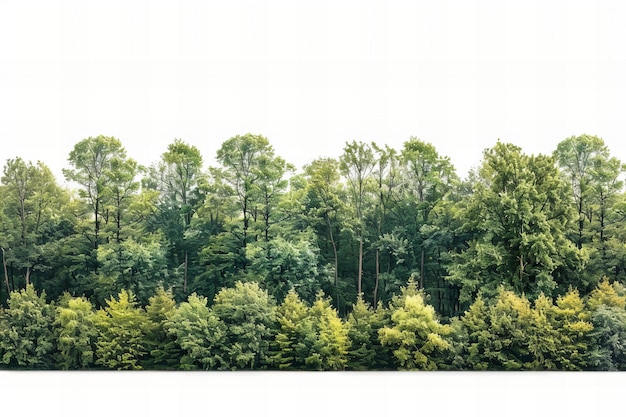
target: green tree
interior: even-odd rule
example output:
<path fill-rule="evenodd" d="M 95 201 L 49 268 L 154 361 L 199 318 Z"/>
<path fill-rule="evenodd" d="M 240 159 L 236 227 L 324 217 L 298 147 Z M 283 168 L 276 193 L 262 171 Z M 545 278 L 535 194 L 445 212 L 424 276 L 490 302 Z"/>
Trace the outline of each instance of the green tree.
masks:
<path fill-rule="evenodd" d="M 391 323 L 379 330 L 379 339 L 382 345 L 391 347 L 400 369 L 436 370 L 442 363 L 443 356 L 451 347 L 450 342 L 446 339 L 450 332 L 450 326 L 439 323 L 433 307 L 426 304 L 422 293 L 417 290 L 416 284 L 411 277 L 406 287 L 402 287 L 402 294 L 394 297 L 390 305 Z"/>
<path fill-rule="evenodd" d="M 273 148 L 265 137 L 259 135 L 247 134 L 242 136 L 238 135 L 225 141 L 217 152 L 217 159 L 222 166 L 221 177 L 230 188 L 230 192 L 236 201 L 243 220 L 242 234 L 241 239 L 243 249 L 250 241 L 250 229 L 257 220 L 261 220 L 260 233 L 265 242 L 269 240 L 270 228 L 275 221 L 272 215 L 278 199 L 289 183 L 283 177 L 287 171 L 292 169 L 282 158 L 275 156 Z"/>
<path fill-rule="evenodd" d="M 224 357 L 224 343 L 226 343 L 226 326 L 207 306 L 206 298 L 193 293 L 189 296 L 187 301 L 180 304 L 178 308 L 168 313 L 165 328 L 168 334 L 176 337 L 176 342 L 184 353 L 180 360 L 180 368 L 185 370 L 196 369 L 228 369 L 228 359 Z"/>
<path fill-rule="evenodd" d="M 190 254 L 195 255 L 196 249 L 187 238 L 192 224 L 192 219 L 203 202 L 204 194 L 200 186 L 204 179 L 202 172 L 203 159 L 199 150 L 179 139 L 175 139 L 168 147 L 167 151 L 162 154 L 160 162 L 150 168 L 147 176 L 144 180 L 144 187 L 158 192 L 157 210 L 151 218 L 153 228 L 162 231 L 168 243 L 171 266 L 176 267 L 182 265 L 183 271 L 182 293 L 187 296 L 189 279 Z"/>
<path fill-rule="evenodd" d="M 34 271 L 43 272 L 49 267 L 49 260 L 42 256 L 52 239 L 47 236 L 47 232 L 57 227 L 60 212 L 68 199 L 67 193 L 58 186 L 52 173 L 46 165 L 40 162 L 35 165 L 31 163 L 27 163 L 20 158 L 8 160 L 3 170 L 0 189 L 0 247 L 2 251 L 5 285 L 8 291 L 17 288 L 9 283 L 9 274 L 13 283 L 15 275 L 19 275 L 19 281 L 23 282 L 25 286 L 32 282 L 31 275 Z"/>
<path fill-rule="evenodd" d="M 95 351 L 98 334 L 95 324 L 95 312 L 91 303 L 85 297 L 75 298 L 66 293 L 60 300 L 56 308 L 54 324 L 58 352 L 57 366 L 64 370 L 75 369 L 87 369 L 93 366 L 95 359 Z"/>
<path fill-rule="evenodd" d="M 95 323 L 98 330 L 98 340 L 96 344 L 96 364 L 107 368 L 120 370 L 131 369 L 142 369 L 140 362 L 147 353 L 145 329 L 147 324 L 146 312 L 138 306 L 134 294 L 130 291 L 122 290 L 116 299 L 112 297 L 106 302 L 107 306 L 96 313 Z"/>
<path fill-rule="evenodd" d="M 63 170 L 66 179 L 76 183 L 80 186 L 79 195 L 85 202 L 89 208 L 93 219 L 93 232 L 86 235 L 96 252 L 103 239 L 102 232 L 103 226 L 115 217 L 121 216 L 121 207 L 118 207 L 118 211 L 115 216 L 111 216 L 110 209 L 116 206 L 114 195 L 118 194 L 118 203 L 126 199 L 127 193 L 136 187 L 133 182 L 134 176 L 132 171 L 136 164 L 127 158 L 125 149 L 117 138 L 102 136 L 90 137 L 77 143 L 70 153 L 68 160 L 73 168 Z M 98 265 L 94 258 L 94 271 L 97 272 Z"/>
<path fill-rule="evenodd" d="M 315 160 L 304 168 L 307 180 L 306 191 L 306 218 L 318 231 L 318 240 L 320 248 L 329 245 L 332 250 L 332 260 L 334 279 L 334 289 L 336 305 L 340 310 L 339 291 L 339 268 L 338 241 L 342 226 L 341 214 L 345 211 L 345 204 L 342 200 L 342 187 L 340 183 L 339 162 L 331 158 L 321 158 Z"/>
<path fill-rule="evenodd" d="M 348 317 L 347 321 L 348 327 L 348 335 L 351 345 L 348 354 L 348 360 L 347 369 L 354 370 L 392 369 L 394 360 L 393 355 L 388 346 L 383 346 L 380 341 L 378 335 L 380 329 L 390 325 L 389 318 L 389 311 L 380 306 L 375 310 L 360 297 L 359 297 Z"/>
<path fill-rule="evenodd" d="M 324 277 L 324 271 L 318 268 L 318 259 L 317 248 L 312 245 L 309 233 L 290 241 L 281 237 L 277 237 L 264 244 L 251 244 L 246 248 L 246 252 L 249 264 L 249 272 L 262 279 L 265 287 L 275 300 L 282 300 L 293 287 L 301 297 L 309 302 L 313 301 L 317 292 L 321 289 L 321 281 Z"/>
<path fill-rule="evenodd" d="M 308 367 L 318 370 L 342 370 L 346 368 L 348 361 L 348 353 L 350 346 L 350 341 L 348 335 L 348 327 L 339 317 L 337 311 L 330 304 L 330 299 L 324 297 L 323 293 L 319 292 L 310 310 L 310 314 L 316 338 L 309 356 L 304 360 Z"/>
<path fill-rule="evenodd" d="M 53 334 L 54 306 L 46 303 L 45 292 L 38 296 L 32 284 L 28 284 L 23 290 L 11 292 L 8 302 L 8 308 L 0 313 L 0 353 L 4 366 L 11 368 L 49 369 L 53 367 L 54 338 Z"/>
<path fill-rule="evenodd" d="M 577 226 L 572 238 L 579 249 L 584 248 L 591 251 L 591 261 L 585 272 L 588 277 L 587 288 L 592 287 L 610 269 L 615 268 L 614 259 L 624 252 L 619 250 L 615 254 L 616 245 L 611 241 L 617 238 L 618 231 L 614 226 L 619 219 L 612 215 L 618 197 L 623 188 L 621 177 L 625 170 L 624 166 L 616 157 L 611 157 L 609 149 L 601 138 L 584 134 L 578 137 L 572 136 L 559 143 L 554 154 L 563 173 L 570 183 L 572 200 L 577 212 Z"/>
<path fill-rule="evenodd" d="M 480 171 L 480 177 L 471 196 L 464 214 L 468 220 L 464 228 L 474 231 L 474 237 L 469 243 L 468 249 L 455 257 L 451 268 L 449 281 L 461 286 L 461 297 L 464 302 L 471 302 L 480 287 L 486 297 L 493 297 L 500 285 L 535 299 L 541 292 L 552 296 L 559 285 L 579 284 L 570 281 L 570 277 L 580 268 L 583 260 L 581 255 L 567 238 L 565 232 L 571 217 L 571 208 L 567 200 L 567 189 L 559 174 L 552 158 L 541 155 L 535 156 L 524 155 L 519 147 L 498 142 L 494 148 L 485 151 L 484 161 Z"/>
<path fill-rule="evenodd" d="M 273 367 L 281 369 L 306 369 L 306 364 L 305 359 L 309 356 L 315 342 L 316 338 L 310 313 L 310 309 L 299 297 L 295 290 L 291 289 L 288 293 L 281 305 L 278 306 L 276 312 L 277 329 L 271 347 L 271 356 L 269 360 Z"/>
<path fill-rule="evenodd" d="M 245 282 L 237 281 L 234 288 L 224 288 L 216 296 L 211 310 L 226 327 L 226 341 L 223 347 L 224 352 L 222 356 L 226 362 L 225 368 L 232 369 L 258 369 L 267 364 L 272 331 L 275 326 L 275 301 L 268 295 L 267 291 L 261 289 L 256 282 Z"/>
<path fill-rule="evenodd" d="M 178 344 L 174 335 L 168 332 L 167 325 L 168 319 L 176 310 L 176 304 L 171 291 L 166 291 L 160 286 L 154 295 L 150 297 L 148 305 L 146 307 L 147 322 L 145 330 L 145 345 L 150 355 L 143 360 L 141 364 L 144 369 L 177 369 L 183 354 Z"/>
<path fill-rule="evenodd" d="M 372 174 L 376 165 L 376 161 L 373 148 L 370 145 L 360 142 L 353 141 L 346 144 L 340 157 L 340 170 L 347 182 L 348 197 L 354 212 L 354 220 L 353 231 L 359 246 L 358 255 L 357 294 L 362 294 L 363 259 L 364 251 L 365 227 L 365 214 L 370 202 L 372 186 Z"/>

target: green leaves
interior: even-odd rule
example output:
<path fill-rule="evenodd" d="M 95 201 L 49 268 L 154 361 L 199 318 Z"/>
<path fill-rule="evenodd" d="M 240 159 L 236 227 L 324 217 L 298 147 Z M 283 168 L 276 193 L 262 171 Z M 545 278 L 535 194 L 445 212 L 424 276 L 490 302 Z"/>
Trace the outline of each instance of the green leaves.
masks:
<path fill-rule="evenodd" d="M 107 307 L 97 312 L 95 320 L 96 327 L 99 333 L 96 345 L 97 365 L 101 365 L 106 368 L 121 370 L 128 369 L 142 369 L 139 362 L 147 353 L 145 330 L 148 323 L 145 311 L 137 305 L 134 294 L 130 291 L 122 290 L 119 294 L 117 300 L 112 297 L 107 302 Z"/>
<path fill-rule="evenodd" d="M 54 350 L 53 332 L 52 328 L 54 317 L 53 306 L 48 305 L 45 300 L 45 293 L 37 295 L 32 285 L 28 285 L 25 289 L 11 293 L 8 302 L 8 308 L 0 313 L 0 357 L 2 362 L 6 367 L 13 368 L 42 369 L 52 369 L 54 365 L 52 354 Z"/>
<path fill-rule="evenodd" d="M 558 284 L 568 284 L 568 272 L 575 272 L 581 265 L 581 255 L 566 237 L 566 228 L 571 218 L 571 208 L 567 203 L 566 185 L 561 179 L 552 159 L 544 156 L 528 156 L 521 153 L 521 149 L 515 146 L 498 142 L 494 148 L 485 151 L 485 159 L 480 171 L 480 178 L 468 203 L 465 213 L 470 226 L 477 232 L 467 251 L 455 257 L 450 273 L 449 281 L 462 285 L 462 299 L 467 302 L 475 297 L 477 288 L 482 288 L 486 296 L 493 296 L 497 287 L 502 285 L 520 294 L 524 293 L 534 298 L 542 292 L 552 295 Z"/>
<path fill-rule="evenodd" d="M 402 296 L 395 296 L 390 306 L 391 324 L 379 330 L 379 339 L 383 346 L 390 346 L 400 368 L 405 369 L 436 370 L 440 364 L 439 356 L 450 349 L 450 343 L 446 338 L 450 331 L 449 326 L 440 324 L 431 305 L 426 305 L 422 294 L 418 292 L 414 281 L 410 280 L 406 287 L 402 288 Z"/>

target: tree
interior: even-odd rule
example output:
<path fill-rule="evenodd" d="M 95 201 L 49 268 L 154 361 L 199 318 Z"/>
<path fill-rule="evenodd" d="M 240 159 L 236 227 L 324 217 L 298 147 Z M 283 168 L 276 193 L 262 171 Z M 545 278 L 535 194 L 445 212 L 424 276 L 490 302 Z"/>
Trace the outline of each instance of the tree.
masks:
<path fill-rule="evenodd" d="M 38 296 L 32 284 L 28 284 L 23 290 L 11 292 L 8 302 L 8 308 L 0 313 L 0 355 L 2 355 L 2 363 L 9 368 L 48 369 L 53 368 L 52 354 L 54 350 L 53 326 L 54 314 L 53 306 L 47 304 L 45 292 Z"/>
<path fill-rule="evenodd" d="M 283 178 L 288 169 L 292 169 L 283 159 L 274 155 L 274 150 L 265 137 L 259 135 L 247 134 L 242 136 L 238 135 L 225 141 L 217 152 L 217 160 L 222 164 L 221 178 L 231 187 L 231 193 L 237 202 L 243 221 L 242 236 L 241 240 L 243 249 L 249 242 L 250 226 L 258 220 L 262 219 L 261 234 L 264 241 L 268 242 L 270 228 L 273 223 L 272 213 L 277 200 L 289 183 Z"/>
<path fill-rule="evenodd" d="M 319 235 L 320 246 L 324 243 L 329 242 L 332 249 L 335 300 L 338 308 L 340 308 L 339 297 L 339 271 L 338 238 L 341 228 L 341 214 L 344 209 L 344 203 L 341 197 L 341 191 L 339 165 L 337 160 L 330 158 L 321 158 L 315 160 L 304 168 L 307 179 L 307 217 L 313 224 L 313 219 L 320 219 L 313 225 L 325 231 Z"/>
<path fill-rule="evenodd" d="M 277 367 L 280 369 L 306 369 L 306 364 L 305 359 L 309 356 L 315 342 L 316 336 L 313 327 L 313 323 L 310 316 L 310 309 L 299 297 L 295 290 L 291 289 L 286 296 L 281 305 L 277 307 L 276 313 L 277 329 L 271 347 L 271 356 L 269 360 L 273 367 Z"/>
<path fill-rule="evenodd" d="M 313 301 L 317 292 L 321 289 L 321 281 L 326 278 L 323 271 L 318 270 L 317 248 L 312 245 L 309 233 L 289 241 L 281 237 L 277 237 L 264 244 L 249 244 L 246 250 L 250 273 L 261 279 L 271 296 L 281 301 L 292 288 L 296 290 L 301 297 L 309 302 Z"/>
<path fill-rule="evenodd" d="M 93 217 L 93 233 L 86 236 L 96 251 L 103 241 L 101 233 L 104 224 L 107 224 L 113 217 L 116 221 L 121 221 L 122 204 L 137 186 L 134 181 L 135 171 L 137 166 L 135 162 L 127 158 L 125 149 L 117 138 L 102 136 L 90 137 L 77 143 L 70 153 L 68 160 L 73 168 L 63 170 L 66 180 L 78 183 L 81 187 L 78 194 L 86 203 L 90 209 Z M 112 217 L 110 211 L 111 207 L 115 207 L 116 213 Z M 94 271 L 97 272 L 98 264 L 94 261 Z"/>
<path fill-rule="evenodd" d="M 316 337 L 309 355 L 305 360 L 306 365 L 312 369 L 319 370 L 344 370 L 348 362 L 348 351 L 350 347 L 350 341 L 348 335 L 348 327 L 338 316 L 337 312 L 330 304 L 330 299 L 324 297 L 323 293 L 319 292 L 310 310 L 310 316 L 312 321 L 313 329 Z"/>
<path fill-rule="evenodd" d="M 180 304 L 178 308 L 168 313 L 165 328 L 169 334 L 176 338 L 176 342 L 184 353 L 180 360 L 180 369 L 225 369 L 229 363 L 223 356 L 223 345 L 226 341 L 226 326 L 207 306 L 207 299 L 194 293 L 189 296 L 187 301 Z"/>
<path fill-rule="evenodd" d="M 423 295 L 417 289 L 416 283 L 411 278 L 406 287 L 402 287 L 402 294 L 395 297 L 390 305 L 391 323 L 379 330 L 379 340 L 383 346 L 390 346 L 400 368 L 408 369 L 435 370 L 441 365 L 443 354 L 451 348 L 450 342 L 446 339 L 450 331 L 449 326 L 440 324 L 437 318 L 433 307 L 425 304 Z"/>
<path fill-rule="evenodd" d="M 573 239 L 579 249 L 586 248 L 592 251 L 591 258 L 591 264 L 586 267 L 587 275 L 592 275 L 587 286 L 592 287 L 607 270 L 615 256 L 613 252 L 610 257 L 609 252 L 611 245 L 610 240 L 616 237 L 616 230 L 610 226 L 618 219 L 611 215 L 619 194 L 623 188 L 621 177 L 625 170 L 624 165 L 616 158 L 610 156 L 610 151 L 601 138 L 584 134 L 578 137 L 572 136 L 559 143 L 554 154 L 563 173 L 571 185 L 571 196 L 577 212 L 577 226 Z"/>
<path fill-rule="evenodd" d="M 431 236 L 423 236 L 423 232 L 430 229 L 424 226 L 430 224 L 430 215 L 437 204 L 441 202 L 444 196 L 451 188 L 453 182 L 457 180 L 454 168 L 450 162 L 449 158 L 440 156 L 433 145 L 412 137 L 405 143 L 401 153 L 402 164 L 406 177 L 406 187 L 411 199 L 411 207 L 417 215 L 411 223 L 415 224 L 416 236 L 423 241 Z M 425 260 L 425 246 L 423 242 L 420 246 L 420 283 L 420 288 L 424 288 Z"/>
<path fill-rule="evenodd" d="M 98 340 L 96 344 L 96 364 L 107 368 L 119 370 L 132 369 L 142 369 L 140 362 L 147 353 L 146 338 L 145 331 L 147 323 L 146 312 L 138 306 L 134 295 L 131 291 L 123 290 L 119 293 L 117 301 L 113 296 L 106 302 L 107 306 L 97 312 L 95 322 L 98 333 Z"/>
<path fill-rule="evenodd" d="M 376 161 L 372 147 L 361 142 L 352 141 L 351 143 L 346 143 L 340 158 L 340 168 L 341 172 L 347 181 L 347 186 L 348 194 L 351 204 L 355 211 L 354 216 L 354 233 L 359 245 L 357 287 L 357 294 L 362 294 L 362 286 L 364 242 L 365 223 L 364 225 L 365 211 L 368 205 L 368 198 L 371 188 L 372 173 L 376 165 Z"/>
<path fill-rule="evenodd" d="M 211 310 L 219 320 L 226 326 L 224 352 L 222 356 L 225 361 L 224 369 L 258 369 L 267 364 L 272 331 L 275 326 L 275 303 L 265 290 L 262 290 L 256 282 L 245 283 L 237 281 L 234 288 L 224 288 L 216 296 Z"/>
<path fill-rule="evenodd" d="M 469 197 L 468 206 L 463 214 L 468 219 L 464 227 L 474 231 L 474 237 L 468 244 L 467 250 L 456 256 L 451 267 L 449 281 L 461 286 L 461 299 L 469 303 L 475 298 L 479 287 L 488 298 L 496 294 L 498 286 L 503 285 L 519 294 L 526 294 L 534 299 L 541 293 L 552 295 L 559 285 L 579 284 L 568 280 L 581 268 L 583 257 L 567 238 L 565 232 L 571 217 L 570 207 L 567 201 L 566 187 L 559 175 L 552 158 L 541 155 L 537 156 L 525 156 L 518 147 L 498 142 L 494 148 L 485 151 L 484 161 L 480 171 L 480 179 L 475 186 L 474 194 Z"/>
<path fill-rule="evenodd" d="M 95 324 L 95 312 L 91 303 L 84 297 L 72 297 L 66 293 L 61 299 L 56 309 L 54 324 L 55 328 L 55 338 L 57 342 L 58 357 L 57 363 L 60 368 L 65 370 L 74 369 L 89 369 L 95 362 L 96 341 L 98 334 Z"/>
<path fill-rule="evenodd" d="M 144 369 L 176 369 L 178 366 L 183 355 L 179 345 L 176 342 L 176 337 L 168 332 L 167 327 L 168 317 L 176 312 L 176 303 L 173 297 L 171 290 L 167 291 L 160 286 L 153 296 L 149 298 L 149 303 L 146 307 L 147 323 L 145 330 L 146 349 L 148 350 L 149 356 L 145 358 L 141 364 Z"/>
<path fill-rule="evenodd" d="M 3 261 L 5 284 L 8 292 L 16 287 L 9 284 L 9 270 L 14 277 L 13 271 L 17 270 L 23 279 L 25 286 L 31 283 L 31 274 L 35 271 L 43 271 L 49 266 L 49 260 L 41 256 L 52 239 L 47 239 L 46 232 L 55 228 L 59 219 L 59 213 L 67 202 L 68 196 L 56 183 L 54 176 L 48 167 L 39 161 L 36 165 L 27 163 L 20 158 L 9 159 L 4 167 L 0 190 L 0 206 L 1 210 L 0 233 L 0 244 L 3 254 Z"/>
<path fill-rule="evenodd" d="M 199 150 L 179 139 L 175 139 L 168 147 L 167 151 L 162 154 L 160 162 L 150 168 L 148 177 L 144 179 L 144 187 L 158 191 L 157 211 L 152 218 L 154 227 L 162 231 L 168 242 L 173 266 L 183 265 L 183 295 L 188 293 L 189 256 L 193 251 L 186 237 L 191 225 L 193 216 L 202 204 L 204 197 L 200 185 L 203 180 L 202 169 L 203 160 Z"/>
<path fill-rule="evenodd" d="M 348 329 L 348 335 L 351 345 L 348 354 L 348 358 L 347 369 L 354 370 L 393 369 L 394 356 L 388 346 L 383 346 L 378 337 L 380 329 L 390 325 L 389 311 L 380 306 L 375 310 L 360 297 L 359 297 L 348 317 L 347 321 Z"/>

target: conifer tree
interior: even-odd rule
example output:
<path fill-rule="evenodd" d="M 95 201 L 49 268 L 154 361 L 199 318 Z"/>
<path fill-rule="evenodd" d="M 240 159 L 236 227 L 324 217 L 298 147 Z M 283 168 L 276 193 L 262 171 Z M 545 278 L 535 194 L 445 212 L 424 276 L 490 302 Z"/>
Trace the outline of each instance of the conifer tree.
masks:
<path fill-rule="evenodd" d="M 281 305 L 277 307 L 276 316 L 277 324 L 277 328 L 272 345 L 270 363 L 279 369 L 306 369 L 305 360 L 309 355 L 316 338 L 313 328 L 313 324 L 310 315 L 310 309 L 300 298 L 293 288 L 288 293 Z"/>
<path fill-rule="evenodd" d="M 63 369 L 83 369 L 90 368 L 93 364 L 95 360 L 95 350 L 98 333 L 95 327 L 95 312 L 91 303 L 85 297 L 75 298 L 66 293 L 61 299 L 56 309 L 55 322 L 55 336 L 57 343 L 57 366 Z"/>
<path fill-rule="evenodd" d="M 96 324 L 99 334 L 96 346 L 97 365 L 101 365 L 106 368 L 121 370 L 126 369 L 143 369 L 139 363 L 147 353 L 145 329 L 148 321 L 144 310 L 138 306 L 134 295 L 131 291 L 122 290 L 119 294 L 117 300 L 112 297 L 106 302 L 107 306 L 97 312 L 96 317 Z"/>
<path fill-rule="evenodd" d="M 348 335 L 348 326 L 338 317 L 338 313 L 330 304 L 330 299 L 324 297 L 323 292 L 318 292 L 316 299 L 311 308 L 310 315 L 313 325 L 313 329 L 316 334 L 316 339 L 310 355 L 304 360 L 308 367 L 318 370 L 344 370 L 348 361 L 348 351 L 350 347 L 350 341 Z"/>
<path fill-rule="evenodd" d="M 386 326 L 379 330 L 379 338 L 383 346 L 390 346 L 400 368 L 405 369 L 436 370 L 442 362 L 442 355 L 451 348 L 450 342 L 446 339 L 450 332 L 450 327 L 439 323 L 433 307 L 425 304 L 423 294 L 417 290 L 416 284 L 412 277 L 405 287 L 401 288 L 402 294 L 394 297 L 390 305 L 391 321 L 390 326 Z"/>

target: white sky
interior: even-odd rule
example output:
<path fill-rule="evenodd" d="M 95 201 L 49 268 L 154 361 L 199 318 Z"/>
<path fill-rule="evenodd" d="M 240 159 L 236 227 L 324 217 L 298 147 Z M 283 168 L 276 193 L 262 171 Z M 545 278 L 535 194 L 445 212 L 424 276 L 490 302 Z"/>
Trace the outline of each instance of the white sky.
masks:
<path fill-rule="evenodd" d="M 80 139 L 101 134 L 120 138 L 130 156 L 144 164 L 154 163 L 176 137 L 199 147 L 207 165 L 214 164 L 215 153 L 223 141 L 237 134 L 258 133 L 266 136 L 279 154 L 299 168 L 319 156 L 338 156 L 345 142 L 354 139 L 388 144 L 399 149 L 411 135 L 433 143 L 442 155 L 449 155 L 461 176 L 480 163 L 483 149 L 494 145 L 497 139 L 517 144 L 529 153 L 551 153 L 563 138 L 588 132 L 602 137 L 616 156 L 626 162 L 625 134 L 626 16 L 617 1 L 320 1 L 83 1 L 1 1 L 0 6 L 0 163 L 13 156 L 46 162 L 60 179 L 70 151 Z"/>

